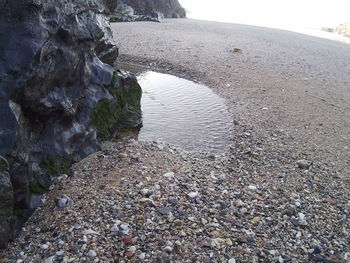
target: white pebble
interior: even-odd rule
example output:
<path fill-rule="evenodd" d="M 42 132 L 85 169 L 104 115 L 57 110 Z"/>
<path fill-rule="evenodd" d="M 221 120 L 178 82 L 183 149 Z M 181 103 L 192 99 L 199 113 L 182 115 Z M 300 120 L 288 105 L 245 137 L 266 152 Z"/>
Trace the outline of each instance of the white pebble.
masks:
<path fill-rule="evenodd" d="M 224 174 L 222 174 L 217 177 L 221 180 L 225 180 L 226 179 L 226 175 Z"/>
<path fill-rule="evenodd" d="M 141 253 L 139 256 L 140 261 L 141 260 L 144 260 L 146 258 L 146 254 L 145 253 Z"/>
<path fill-rule="evenodd" d="M 257 187 L 252 185 L 250 185 L 249 184 L 248 189 L 252 191 L 256 191 L 257 189 Z"/>
<path fill-rule="evenodd" d="M 163 173 L 163 177 L 167 178 L 168 179 L 172 179 L 174 177 L 174 173 L 172 172 L 168 172 L 164 174 Z"/>
<path fill-rule="evenodd" d="M 236 260 L 233 258 L 232 258 L 228 260 L 228 263 L 236 263 Z"/>
<path fill-rule="evenodd" d="M 198 196 L 199 193 L 197 191 L 195 192 L 191 192 L 187 195 L 191 198 L 194 198 Z"/>
<path fill-rule="evenodd" d="M 44 244 L 39 247 L 43 250 L 46 250 L 49 246 L 46 244 Z"/>
<path fill-rule="evenodd" d="M 93 250 L 89 250 L 88 254 L 87 255 L 92 258 L 93 258 L 97 256 L 97 253 Z"/>

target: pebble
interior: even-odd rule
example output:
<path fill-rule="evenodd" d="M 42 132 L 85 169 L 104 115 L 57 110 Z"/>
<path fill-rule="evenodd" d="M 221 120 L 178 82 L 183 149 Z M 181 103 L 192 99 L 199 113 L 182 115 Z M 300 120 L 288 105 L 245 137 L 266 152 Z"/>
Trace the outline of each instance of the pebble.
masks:
<path fill-rule="evenodd" d="M 87 257 L 93 258 L 97 256 L 97 253 L 93 250 L 89 250 L 87 254 L 89 256 Z"/>
<path fill-rule="evenodd" d="M 120 229 L 121 229 L 123 234 L 127 235 L 128 234 L 130 230 L 128 224 L 122 224 L 120 225 Z"/>
<path fill-rule="evenodd" d="M 64 251 L 62 250 L 58 251 L 56 253 L 57 256 L 62 256 L 64 253 Z"/>
<path fill-rule="evenodd" d="M 306 169 L 310 168 L 310 167 L 312 163 L 310 161 L 303 159 L 300 160 L 299 161 L 298 159 L 297 164 L 300 169 Z"/>
<path fill-rule="evenodd" d="M 163 207 L 159 209 L 158 208 L 158 212 L 163 215 L 167 215 L 175 210 L 174 209 L 173 207 Z"/>
<path fill-rule="evenodd" d="M 128 236 L 123 236 L 122 238 L 122 242 L 126 244 L 132 244 L 133 242 L 133 241 L 132 237 Z"/>
<path fill-rule="evenodd" d="M 192 192 L 188 193 L 188 195 L 190 198 L 194 198 L 198 196 L 200 194 L 197 192 Z"/>
<path fill-rule="evenodd" d="M 143 251 L 141 254 L 140 252 L 139 258 L 140 260 L 144 260 L 146 257 L 146 255 Z"/>
<path fill-rule="evenodd" d="M 132 246 L 128 248 L 128 252 L 132 254 L 130 255 L 134 255 L 137 249 L 136 246 Z"/>
<path fill-rule="evenodd" d="M 241 200 L 239 199 L 234 202 L 235 206 L 240 207 L 245 205 L 245 203 Z"/>
<path fill-rule="evenodd" d="M 52 256 L 47 258 L 42 262 L 45 263 L 53 263 L 54 261 L 55 256 Z"/>
<path fill-rule="evenodd" d="M 71 199 L 67 196 L 64 195 L 56 199 L 56 205 L 61 208 L 62 208 L 70 204 L 71 203 Z"/>
<path fill-rule="evenodd" d="M 168 172 L 164 174 L 163 173 L 163 177 L 168 178 L 166 179 L 170 179 L 174 178 L 174 172 Z"/>
<path fill-rule="evenodd" d="M 236 263 L 236 260 L 234 258 L 230 258 L 228 261 L 228 263 Z"/>
<path fill-rule="evenodd" d="M 173 205 L 177 205 L 178 203 L 178 199 L 176 197 L 172 196 L 171 195 L 168 199 L 169 202 Z"/>
<path fill-rule="evenodd" d="M 167 246 L 164 248 L 164 252 L 165 251 L 169 253 L 170 253 L 174 250 L 173 249 L 171 246 Z"/>
<path fill-rule="evenodd" d="M 95 231 L 92 230 L 92 229 L 88 229 L 82 232 L 83 235 L 99 235 L 99 233 Z"/>
<path fill-rule="evenodd" d="M 140 189 L 142 190 L 140 191 L 143 196 L 149 197 L 152 193 L 149 189 L 145 188 L 144 189 Z"/>
<path fill-rule="evenodd" d="M 49 245 L 45 244 L 43 244 L 39 247 L 43 250 L 44 250 L 48 249 Z"/>
<path fill-rule="evenodd" d="M 119 231 L 119 227 L 118 224 L 114 224 L 111 228 L 110 231 L 114 232 L 118 232 Z"/>
<path fill-rule="evenodd" d="M 118 156 L 120 158 L 126 158 L 129 156 L 125 153 L 119 153 Z"/>
<path fill-rule="evenodd" d="M 252 185 L 250 185 L 249 184 L 248 189 L 252 191 L 256 191 L 257 189 L 257 187 Z"/>
<path fill-rule="evenodd" d="M 224 174 L 220 174 L 218 177 L 218 179 L 223 180 L 227 179 L 226 178 L 226 175 Z"/>

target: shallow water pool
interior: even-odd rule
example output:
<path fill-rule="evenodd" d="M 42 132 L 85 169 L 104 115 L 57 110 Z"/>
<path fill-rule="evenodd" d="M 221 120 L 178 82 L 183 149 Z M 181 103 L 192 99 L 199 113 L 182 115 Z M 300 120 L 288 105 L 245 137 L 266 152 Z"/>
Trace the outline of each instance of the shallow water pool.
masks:
<path fill-rule="evenodd" d="M 142 99 L 143 125 L 138 135 L 140 140 L 153 140 L 167 142 L 181 147 L 187 150 L 204 151 L 216 153 L 224 152 L 228 148 L 231 122 L 231 118 L 223 99 L 218 96 L 209 88 L 203 85 L 171 75 L 148 71 L 138 75 L 138 79 L 143 91 Z"/>

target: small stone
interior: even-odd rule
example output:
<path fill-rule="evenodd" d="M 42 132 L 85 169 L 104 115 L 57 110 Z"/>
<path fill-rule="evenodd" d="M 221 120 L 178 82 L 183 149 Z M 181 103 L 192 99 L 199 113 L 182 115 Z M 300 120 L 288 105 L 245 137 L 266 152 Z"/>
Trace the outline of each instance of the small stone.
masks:
<path fill-rule="evenodd" d="M 255 223 L 256 223 L 260 221 L 261 219 L 261 217 L 257 216 L 258 217 L 255 217 L 251 220 Z"/>
<path fill-rule="evenodd" d="M 216 238 L 220 237 L 223 235 L 221 233 L 215 230 L 211 232 L 211 237 Z"/>
<path fill-rule="evenodd" d="M 39 247 L 43 250 L 44 250 L 48 249 L 49 245 L 45 244 L 44 244 Z"/>
<path fill-rule="evenodd" d="M 256 191 L 257 189 L 257 187 L 252 185 L 250 185 L 249 184 L 248 189 L 252 191 Z"/>
<path fill-rule="evenodd" d="M 240 207 L 244 206 L 246 204 L 241 200 L 239 199 L 234 202 L 235 206 Z"/>
<path fill-rule="evenodd" d="M 172 179 L 174 176 L 174 172 L 168 172 L 164 174 L 163 173 L 163 177 L 167 178 L 168 179 Z"/>
<path fill-rule="evenodd" d="M 141 253 L 139 256 L 140 261 L 141 260 L 144 260 L 146 258 L 146 254 L 145 253 Z"/>
<path fill-rule="evenodd" d="M 181 226 L 183 224 L 182 220 L 177 219 L 174 221 L 174 225 L 177 226 Z"/>
<path fill-rule="evenodd" d="M 158 213 L 160 213 L 160 214 L 165 216 L 174 211 L 174 208 L 172 207 L 161 207 L 163 208 L 158 209 Z"/>
<path fill-rule="evenodd" d="M 112 232 L 118 232 L 119 231 L 119 227 L 118 224 L 114 224 L 110 230 Z"/>
<path fill-rule="evenodd" d="M 148 197 L 153 193 L 148 189 L 146 188 L 141 190 L 140 191 L 140 192 L 143 196 Z"/>
<path fill-rule="evenodd" d="M 190 198 L 194 198 L 198 196 L 199 195 L 198 191 L 194 192 L 190 192 L 188 195 Z"/>
<path fill-rule="evenodd" d="M 300 207 L 301 205 L 301 203 L 297 201 L 294 203 L 296 207 Z"/>
<path fill-rule="evenodd" d="M 236 263 L 236 260 L 233 258 L 232 258 L 228 260 L 228 263 Z"/>
<path fill-rule="evenodd" d="M 89 250 L 87 255 L 89 256 L 87 257 L 93 258 L 97 256 L 97 253 L 93 250 Z"/>
<path fill-rule="evenodd" d="M 120 226 L 120 230 L 121 229 L 123 234 L 127 235 L 128 234 L 130 230 L 128 225 L 126 224 L 121 224 Z"/>
<path fill-rule="evenodd" d="M 144 204 L 152 206 L 156 206 L 155 202 L 151 199 L 149 198 L 143 198 L 139 199 L 140 204 L 141 203 L 145 203 Z"/>
<path fill-rule="evenodd" d="M 129 156 L 125 153 L 119 153 L 118 156 L 120 158 L 126 158 Z"/>
<path fill-rule="evenodd" d="M 171 195 L 168 199 L 169 202 L 173 205 L 177 205 L 178 203 L 178 199 L 176 197 L 172 196 Z"/>
<path fill-rule="evenodd" d="M 93 229 L 89 229 L 82 232 L 83 235 L 99 235 L 99 233 L 95 231 L 91 230 Z"/>
<path fill-rule="evenodd" d="M 165 251 L 169 253 L 170 253 L 174 250 L 173 249 L 171 246 L 167 246 L 164 248 L 164 252 Z"/>
<path fill-rule="evenodd" d="M 134 255 L 137 249 L 135 246 L 132 246 L 128 248 L 128 252 L 129 252 L 133 255 Z"/>
<path fill-rule="evenodd" d="M 58 251 L 56 253 L 57 256 L 62 256 L 64 253 L 64 251 L 62 250 Z"/>
<path fill-rule="evenodd" d="M 311 168 L 309 167 L 313 164 L 309 161 L 304 159 L 300 159 L 302 160 L 298 160 L 297 163 L 297 164 L 300 169 L 306 169 Z"/>
<path fill-rule="evenodd" d="M 241 214 L 244 214 L 248 212 L 247 208 L 241 208 L 240 211 Z"/>
<path fill-rule="evenodd" d="M 123 236 L 121 240 L 122 240 L 123 243 L 128 244 L 132 244 L 133 242 L 133 241 L 132 237 L 128 236 Z"/>
<path fill-rule="evenodd" d="M 45 263 L 53 263 L 53 261 L 55 257 L 56 256 L 52 256 L 47 258 L 42 262 Z"/>
<path fill-rule="evenodd" d="M 307 221 L 306 220 L 305 215 L 303 213 L 299 213 L 299 225 L 304 226 L 308 225 Z"/>
<path fill-rule="evenodd" d="M 62 208 L 70 204 L 71 202 L 72 204 L 72 201 L 68 196 L 64 195 L 60 197 L 55 200 L 56 205 L 61 208 Z"/>
<path fill-rule="evenodd" d="M 224 174 L 220 174 L 218 177 L 218 179 L 223 180 L 227 179 L 226 178 L 226 175 Z"/>

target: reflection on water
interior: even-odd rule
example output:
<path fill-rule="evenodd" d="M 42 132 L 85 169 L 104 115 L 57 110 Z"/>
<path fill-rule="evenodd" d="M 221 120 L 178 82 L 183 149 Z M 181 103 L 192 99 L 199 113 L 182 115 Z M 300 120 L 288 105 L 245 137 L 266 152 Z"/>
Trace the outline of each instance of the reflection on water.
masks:
<path fill-rule="evenodd" d="M 143 126 L 139 133 L 139 140 L 154 140 L 161 141 L 177 145 L 187 150 L 200 150 L 217 153 L 225 151 L 228 145 L 229 140 L 230 116 L 224 103 L 224 100 L 218 96 L 207 87 L 175 76 L 149 71 L 139 75 L 138 80 L 143 90 L 142 102 L 143 120 Z"/>

